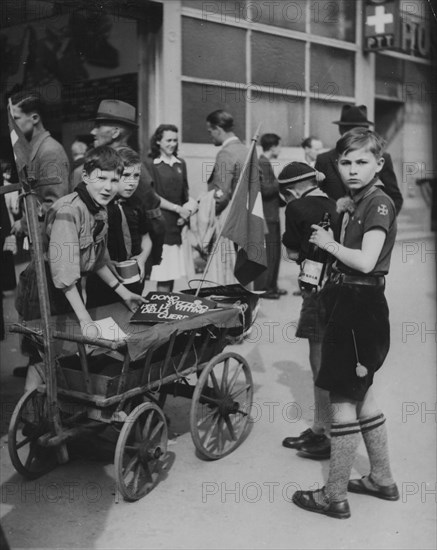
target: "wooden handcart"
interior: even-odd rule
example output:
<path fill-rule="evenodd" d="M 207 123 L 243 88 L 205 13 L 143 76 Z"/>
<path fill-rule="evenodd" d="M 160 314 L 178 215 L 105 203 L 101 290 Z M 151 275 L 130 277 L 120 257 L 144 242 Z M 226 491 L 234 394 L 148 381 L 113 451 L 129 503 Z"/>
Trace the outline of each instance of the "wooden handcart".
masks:
<path fill-rule="evenodd" d="M 123 304 L 113 304 L 92 312 L 94 319 L 112 316 L 117 324 L 127 335 L 127 341 L 91 340 L 81 335 L 77 322 L 69 315 L 50 318 L 55 360 L 53 367 L 56 374 L 57 398 L 61 429 L 54 430 L 49 415 L 46 385 L 42 384 L 23 395 L 13 412 L 9 430 L 9 452 L 14 468 L 26 478 L 36 478 L 50 470 L 60 461 L 60 447 L 75 438 L 95 432 L 100 433 L 110 425 L 119 431 L 114 457 L 115 475 L 119 491 L 126 500 L 134 501 L 145 495 L 156 485 L 165 466 L 168 434 L 166 417 L 162 409 L 167 394 L 191 398 L 190 429 L 193 442 L 200 455 L 211 460 L 218 459 L 232 452 L 246 438 L 253 395 L 252 375 L 246 360 L 237 353 L 223 350 L 229 342 L 228 334 L 241 326 L 239 309 L 231 307 L 213 310 L 190 319 L 148 326 L 129 324 L 131 313 Z M 43 353 L 44 346 L 41 328 L 35 320 L 25 325 L 15 325 L 11 330 L 27 335 Z M 86 345 L 97 346 L 97 351 L 91 355 L 86 353 Z"/>

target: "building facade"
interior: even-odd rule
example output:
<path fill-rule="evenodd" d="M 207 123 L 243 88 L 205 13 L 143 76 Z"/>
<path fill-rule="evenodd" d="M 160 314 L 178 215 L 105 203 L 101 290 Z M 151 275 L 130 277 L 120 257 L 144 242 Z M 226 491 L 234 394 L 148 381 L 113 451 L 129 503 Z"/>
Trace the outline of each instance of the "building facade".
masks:
<path fill-rule="evenodd" d="M 430 4 L 425 0 L 209 0 L 110 0 L 98 2 L 16 0 L 2 3 L 2 30 L 0 34 L 2 58 L 8 60 L 1 79 L 2 97 L 15 86 L 41 87 L 51 106 L 48 126 L 68 150 L 75 134 L 87 132 L 92 126 L 91 120 L 101 99 L 112 97 L 130 102 L 138 108 L 140 121 L 137 147 L 146 155 L 149 137 L 159 123 L 175 123 L 180 129 L 181 153 L 187 161 L 193 196 L 203 191 L 216 152 L 205 129 L 205 116 L 214 109 L 223 108 L 234 114 L 237 134 L 248 144 L 260 123 L 261 133 L 274 132 L 282 137 L 283 150 L 279 163 L 303 159 L 300 142 L 309 135 L 318 136 L 327 148 L 332 147 L 338 138 L 338 127 L 331 122 L 339 120 L 342 104 L 365 104 L 377 131 L 386 138 L 404 196 L 415 188 L 415 178 L 433 176 L 432 125 L 433 87 L 431 28 Z M 2 148 L 6 148 L 7 130 L 1 123 Z"/>

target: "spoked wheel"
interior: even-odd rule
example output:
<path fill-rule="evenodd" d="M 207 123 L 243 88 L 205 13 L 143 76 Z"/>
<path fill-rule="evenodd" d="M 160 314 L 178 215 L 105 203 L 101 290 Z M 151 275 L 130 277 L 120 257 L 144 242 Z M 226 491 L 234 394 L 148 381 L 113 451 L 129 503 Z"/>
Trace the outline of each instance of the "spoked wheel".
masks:
<path fill-rule="evenodd" d="M 253 382 L 249 366 L 244 358 L 234 352 L 227 352 L 218 355 L 211 360 L 203 370 L 196 385 L 192 399 L 190 415 L 190 426 L 192 438 L 196 449 L 205 457 L 209 459 L 218 459 L 231 453 L 244 440 L 253 397 Z"/>
<path fill-rule="evenodd" d="M 114 463 L 118 486 L 121 494 L 127 501 L 136 501 L 151 491 L 158 481 L 163 465 L 167 449 L 168 434 L 166 420 L 164 414 L 156 404 L 148 402 L 139 405 L 132 411 L 126 419 L 117 442 Z"/>
<path fill-rule="evenodd" d="M 22 396 L 15 408 L 10 421 L 8 439 L 9 454 L 13 465 L 18 472 L 29 479 L 34 479 L 53 469 L 57 464 L 56 449 L 52 447 L 44 447 L 38 444 L 39 437 L 50 432 L 51 428 L 48 416 L 47 398 L 45 394 L 33 389 Z"/>

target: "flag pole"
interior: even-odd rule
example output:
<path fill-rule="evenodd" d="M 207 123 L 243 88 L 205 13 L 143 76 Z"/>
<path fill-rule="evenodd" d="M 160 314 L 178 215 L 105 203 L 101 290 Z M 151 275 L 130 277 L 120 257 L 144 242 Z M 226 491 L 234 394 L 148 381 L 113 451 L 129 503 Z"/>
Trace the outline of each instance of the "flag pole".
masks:
<path fill-rule="evenodd" d="M 209 269 L 218 244 L 222 235 L 223 229 L 225 226 L 231 210 L 232 205 L 236 197 L 242 181 L 249 164 L 254 149 L 258 140 L 261 126 L 260 122 L 251 140 L 251 145 L 237 183 L 229 203 L 227 206 L 227 212 L 221 224 L 221 226 L 217 236 L 215 239 L 215 245 L 209 255 L 208 260 L 202 275 L 199 286 L 196 290 L 195 296 L 198 296 L 202 286 L 205 281 L 207 273 Z"/>

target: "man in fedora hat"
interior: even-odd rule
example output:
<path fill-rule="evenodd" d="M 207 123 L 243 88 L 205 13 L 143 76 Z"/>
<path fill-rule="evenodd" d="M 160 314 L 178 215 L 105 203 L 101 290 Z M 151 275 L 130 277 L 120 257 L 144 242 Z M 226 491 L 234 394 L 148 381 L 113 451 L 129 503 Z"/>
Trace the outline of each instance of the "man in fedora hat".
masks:
<path fill-rule="evenodd" d="M 95 123 L 91 133 L 94 138 L 94 146 L 108 145 L 116 149 L 129 146 L 129 140 L 138 127 L 136 119 L 136 109 L 131 105 L 123 101 L 114 99 L 105 99 L 100 102 L 95 119 Z M 150 233 L 153 245 L 151 256 L 152 264 L 160 264 L 165 231 L 165 221 L 160 208 L 161 200 L 152 187 L 153 183 L 150 174 L 142 162 L 141 167 L 140 182 L 132 198 L 141 202 L 150 225 Z"/>
<path fill-rule="evenodd" d="M 347 194 L 347 190 L 342 182 L 337 165 L 337 155 L 334 148 L 317 156 L 315 168 L 327 177 L 321 186 L 328 196 L 336 200 Z M 332 122 L 338 125 L 340 134 L 341 135 L 355 127 L 364 127 L 368 128 L 375 124 L 367 119 L 367 107 L 364 105 L 355 106 L 351 105 L 343 105 L 341 113 L 340 120 Z M 384 190 L 389 197 L 393 200 L 397 215 L 400 211 L 403 203 L 403 198 L 398 185 L 396 176 L 394 172 L 392 159 L 388 153 L 383 153 L 384 165 L 378 177 L 384 185 Z"/>

